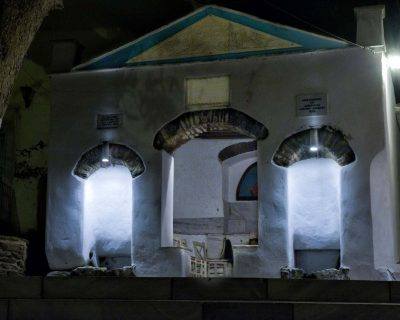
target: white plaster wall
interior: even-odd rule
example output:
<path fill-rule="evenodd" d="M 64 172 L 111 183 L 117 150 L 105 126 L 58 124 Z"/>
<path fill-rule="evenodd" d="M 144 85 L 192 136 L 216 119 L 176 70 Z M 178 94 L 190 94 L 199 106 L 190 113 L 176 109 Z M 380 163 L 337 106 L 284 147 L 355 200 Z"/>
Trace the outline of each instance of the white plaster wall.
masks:
<path fill-rule="evenodd" d="M 131 256 L 131 251 L 133 199 L 132 186 L 132 178 L 129 170 L 123 166 L 109 166 L 111 167 L 99 169 L 84 181 L 84 213 L 83 211 L 84 219 L 83 226 L 85 247 L 87 252 L 93 251 L 99 256 L 113 257 L 118 256 Z"/>
<path fill-rule="evenodd" d="M 385 268 L 390 267 L 395 261 L 394 257 L 395 255 L 394 229 L 395 221 L 392 212 L 390 197 L 390 183 L 389 170 L 387 160 L 387 154 L 386 150 L 381 150 L 374 158 L 371 164 L 371 172 L 370 176 L 371 186 L 371 206 L 373 225 L 374 253 L 374 262 L 376 267 Z M 387 241 L 391 239 L 393 241 Z"/>
<path fill-rule="evenodd" d="M 49 154 L 47 231 L 46 250 L 50 266 L 56 269 L 70 268 L 84 263 L 82 239 L 83 186 L 71 173 L 82 153 L 105 140 L 126 144 L 138 153 L 144 160 L 147 171 L 134 180 L 134 213 L 132 255 L 138 275 L 181 275 L 184 264 L 181 251 L 161 248 L 161 153 L 152 147 L 154 136 L 163 125 L 187 110 L 185 103 L 184 82 L 189 77 L 201 77 L 225 74 L 230 76 L 230 105 L 261 122 L 269 129 L 269 138 L 258 142 L 259 216 L 259 245 L 257 249 L 243 248 L 235 256 L 235 275 L 245 277 L 259 276 L 278 277 L 281 266 L 290 264 L 290 243 L 288 233 L 287 183 L 285 170 L 271 163 L 274 152 L 285 138 L 310 126 L 332 125 L 340 129 L 350 138 L 349 142 L 357 157 L 357 161 L 342 169 L 341 189 L 342 227 L 342 263 L 350 268 L 352 279 L 373 279 L 374 267 L 369 173 L 372 159 L 384 147 L 390 136 L 390 147 L 395 148 L 396 142 L 392 135 L 395 123 L 391 123 L 385 134 L 385 123 L 390 117 L 381 112 L 390 101 L 386 103 L 384 89 L 392 90 L 383 86 L 381 56 L 359 48 L 341 49 L 233 60 L 174 65 L 152 66 L 67 74 L 52 77 L 52 103 Z M 327 116 L 296 118 L 295 99 L 296 94 L 327 92 L 329 109 Z M 95 114 L 119 112 L 125 114 L 122 128 L 96 131 Z M 393 163 L 399 158 L 390 152 L 389 162 Z"/>
<path fill-rule="evenodd" d="M 222 168 L 218 156 L 219 152 L 226 147 L 240 141 L 240 139 L 194 139 L 186 143 L 176 150 L 173 155 L 174 159 L 174 218 L 199 218 L 224 217 L 223 207 L 222 190 Z"/>
<path fill-rule="evenodd" d="M 293 234 L 294 249 L 340 249 L 340 166 L 334 161 L 330 159 L 308 159 L 294 164 L 287 169 L 288 179 L 289 226 L 290 230 Z"/>

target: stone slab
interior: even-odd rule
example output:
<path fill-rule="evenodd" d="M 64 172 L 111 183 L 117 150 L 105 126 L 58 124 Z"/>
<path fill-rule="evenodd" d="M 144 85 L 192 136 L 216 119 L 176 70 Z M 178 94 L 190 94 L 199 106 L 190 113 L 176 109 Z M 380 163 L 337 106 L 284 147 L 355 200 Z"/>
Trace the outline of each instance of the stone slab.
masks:
<path fill-rule="evenodd" d="M 130 319 L 141 320 L 159 320 L 168 319 L 191 320 L 200 320 L 202 317 L 202 307 L 201 303 L 191 302 L 167 301 L 145 301 L 85 300 L 12 300 L 10 303 L 9 320 L 23 320 L 27 319 L 44 320 L 54 319 L 61 320 L 68 320 L 72 319 L 76 320 L 87 319 L 94 320 L 98 319 L 105 320 L 111 319 L 120 320 Z M 153 290 L 158 290 L 154 286 Z"/>
<path fill-rule="evenodd" d="M 258 279 L 220 278 L 204 278 L 200 279 L 192 278 L 174 278 L 172 281 L 172 289 L 173 299 L 186 300 L 266 300 L 267 286 L 265 279 Z"/>
<path fill-rule="evenodd" d="M 63 277 L 47 277 L 44 279 L 43 292 L 43 298 L 62 299 L 108 299 L 145 300 L 149 299 L 156 300 L 166 300 L 171 298 L 171 279 L 165 278 L 146 278 L 124 277 L 71 277 L 67 278 Z"/>
<path fill-rule="evenodd" d="M 390 283 L 391 289 L 391 302 L 400 302 L 400 282 L 399 282 L 395 281 L 397 282 L 392 282 Z"/>
<path fill-rule="evenodd" d="M 257 303 L 249 302 L 221 302 L 219 303 L 205 303 L 203 307 L 203 320 L 210 320 L 221 319 L 238 320 L 248 319 L 255 320 L 293 320 L 293 308 L 292 304 L 281 303 L 261 302 Z"/>
<path fill-rule="evenodd" d="M 374 320 L 395 320 L 400 319 L 400 305 L 388 304 L 355 304 L 351 303 L 345 304 L 332 303 L 328 304 L 322 303 L 315 304 L 309 303 L 296 303 L 294 306 L 294 319 L 299 320 Z"/>
<path fill-rule="evenodd" d="M 6 300 L 0 300 L 0 320 L 8 320 L 8 301 Z"/>
<path fill-rule="evenodd" d="M 13 277 L 0 277 L 0 299 L 15 298 L 40 298 L 42 289 L 42 277 L 24 277 L 17 276 Z"/>
<path fill-rule="evenodd" d="M 272 279 L 268 281 L 268 300 L 300 301 L 315 301 L 360 302 L 390 302 L 390 284 L 387 282 L 365 281 L 350 281 L 320 280 L 276 280 Z"/>

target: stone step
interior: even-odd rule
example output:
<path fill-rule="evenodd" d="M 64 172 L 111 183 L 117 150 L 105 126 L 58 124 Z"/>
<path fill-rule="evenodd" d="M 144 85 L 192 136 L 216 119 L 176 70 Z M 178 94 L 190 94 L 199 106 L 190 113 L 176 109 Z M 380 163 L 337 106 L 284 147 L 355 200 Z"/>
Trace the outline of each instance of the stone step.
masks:
<path fill-rule="evenodd" d="M 294 280 L 235 278 L 146 278 L 122 277 L 0 277 L 0 299 L 26 298 L 65 299 L 112 299 L 135 300 L 233 300 L 256 301 L 264 300 L 277 301 L 302 301 L 343 302 L 400 303 L 400 282 L 354 281 Z"/>
<path fill-rule="evenodd" d="M 400 319 L 400 282 L 300 280 L 217 278 L 210 279 L 178 278 L 90 277 L 2 277 L 0 281 L 0 320 L 27 319 L 156 319 L 276 319 L 307 320 L 318 319 L 363 320 Z"/>
<path fill-rule="evenodd" d="M 361 320 L 400 320 L 400 304 L 341 303 L 272 302 L 268 301 L 251 302 L 247 301 L 185 301 L 159 300 L 135 301 L 129 300 L 104 300 L 90 299 L 80 300 L 70 299 L 66 300 L 52 299 L 14 299 L 6 301 L 0 301 L 0 320 L 23 320 L 27 319 L 44 320 L 52 319 L 63 320 L 71 319 L 78 320 L 88 319 L 95 320 L 100 319 L 104 320 L 113 319 L 123 320 L 128 319 L 153 320 L 173 319 L 184 320 L 209 320 L 213 319 L 244 320 L 248 319 L 255 320 Z"/>

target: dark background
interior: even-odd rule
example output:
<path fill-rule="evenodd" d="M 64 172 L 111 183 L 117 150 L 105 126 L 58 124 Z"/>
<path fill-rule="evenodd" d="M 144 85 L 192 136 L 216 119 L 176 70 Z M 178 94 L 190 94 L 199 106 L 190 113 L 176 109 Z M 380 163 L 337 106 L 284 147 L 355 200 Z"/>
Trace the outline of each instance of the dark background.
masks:
<path fill-rule="evenodd" d="M 354 42 L 356 33 L 356 24 L 353 7 L 369 5 L 385 4 L 386 8 L 385 29 L 385 35 L 388 53 L 400 53 L 400 5 L 398 0 L 274 0 L 223 0 L 217 1 L 203 0 L 64 0 L 64 9 L 52 12 L 45 20 L 34 41 L 28 53 L 28 58 L 41 65 L 49 72 L 51 60 L 52 40 L 76 39 L 82 46 L 80 63 L 122 45 L 175 20 L 191 12 L 202 5 L 214 4 L 240 11 L 271 21 L 326 35 L 330 33 Z M 400 71 L 392 73 L 395 85 L 397 100 L 400 101 Z M 324 33 L 322 29 L 329 33 Z"/>

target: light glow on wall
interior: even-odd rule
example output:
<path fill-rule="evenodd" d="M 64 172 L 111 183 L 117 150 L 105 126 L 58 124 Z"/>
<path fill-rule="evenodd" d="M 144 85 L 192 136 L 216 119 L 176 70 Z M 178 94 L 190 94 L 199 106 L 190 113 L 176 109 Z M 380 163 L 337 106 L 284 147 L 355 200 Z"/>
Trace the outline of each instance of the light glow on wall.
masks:
<path fill-rule="evenodd" d="M 396 70 L 400 69 L 400 55 L 389 55 L 387 59 L 389 66 L 392 70 Z"/>
<path fill-rule="evenodd" d="M 131 250 L 132 226 L 132 206 L 133 201 L 132 184 L 132 178 L 128 169 L 123 166 L 110 166 L 110 167 L 99 169 L 94 173 L 85 181 L 84 192 L 84 242 L 87 253 L 92 250 L 96 251 L 97 256 L 106 256 L 110 257 L 121 256 L 130 256 Z"/>
<path fill-rule="evenodd" d="M 290 231 L 293 235 L 294 249 L 340 249 L 340 179 L 341 167 L 334 161 L 330 159 L 320 158 L 318 159 L 314 158 L 297 162 L 288 168 L 288 191 L 289 219 Z"/>

